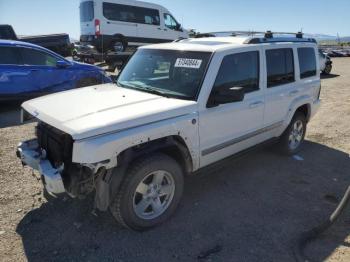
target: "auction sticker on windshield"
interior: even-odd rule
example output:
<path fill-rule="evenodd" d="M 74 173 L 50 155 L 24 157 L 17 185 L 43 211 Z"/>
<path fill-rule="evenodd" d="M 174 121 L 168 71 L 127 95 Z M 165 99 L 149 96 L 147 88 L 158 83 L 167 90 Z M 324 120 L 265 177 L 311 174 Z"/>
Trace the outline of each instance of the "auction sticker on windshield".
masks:
<path fill-rule="evenodd" d="M 189 68 L 198 69 L 199 69 L 202 63 L 202 60 L 196 59 L 179 58 L 176 60 L 175 67 Z"/>

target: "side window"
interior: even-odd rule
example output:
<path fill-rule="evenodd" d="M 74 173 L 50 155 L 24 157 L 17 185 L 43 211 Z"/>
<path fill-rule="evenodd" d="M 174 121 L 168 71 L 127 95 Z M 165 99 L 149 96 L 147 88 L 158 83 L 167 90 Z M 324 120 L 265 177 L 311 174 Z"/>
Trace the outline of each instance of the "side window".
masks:
<path fill-rule="evenodd" d="M 116 4 L 103 2 L 103 14 L 108 20 L 117 21 L 137 23 L 155 25 L 160 25 L 160 15 L 158 10 L 147 8 L 138 7 L 126 5 Z"/>
<path fill-rule="evenodd" d="M 169 14 L 164 14 L 164 16 L 165 26 L 169 28 L 169 29 L 176 30 L 178 29 L 179 25 L 174 18 L 174 17 Z"/>
<path fill-rule="evenodd" d="M 18 48 L 10 47 L 0 47 L 0 65 L 19 65 L 20 63 Z"/>
<path fill-rule="evenodd" d="M 137 20 L 139 23 L 153 25 L 160 25 L 160 18 L 159 11 L 154 9 L 144 8 L 136 8 L 137 12 L 136 11 Z"/>
<path fill-rule="evenodd" d="M 276 86 L 287 84 L 295 81 L 294 64 L 293 49 L 289 48 L 283 49 L 277 49 L 267 50 L 266 53 L 267 80 L 267 87 L 270 88 Z"/>
<path fill-rule="evenodd" d="M 309 77 L 314 76 L 317 74 L 316 57 L 314 48 L 298 48 L 299 65 L 300 69 L 300 78 L 303 79 Z"/>
<path fill-rule="evenodd" d="M 214 88 L 222 87 L 222 86 L 230 88 L 231 87 L 243 87 L 246 94 L 252 92 L 259 90 L 259 74 L 260 70 L 259 61 L 259 51 L 251 51 L 253 52 L 248 52 L 230 55 L 224 58 L 218 73 L 215 83 Z"/>
<path fill-rule="evenodd" d="M 27 65 L 42 66 L 56 66 L 57 60 L 56 58 L 50 55 L 43 52 L 38 51 L 33 49 L 23 48 L 22 47 L 21 51 L 23 62 L 23 64 Z"/>
<path fill-rule="evenodd" d="M 103 5 L 103 15 L 109 20 L 115 21 L 132 22 L 136 23 L 137 22 L 136 13 L 136 8 L 132 6 L 122 5 L 104 2 Z"/>

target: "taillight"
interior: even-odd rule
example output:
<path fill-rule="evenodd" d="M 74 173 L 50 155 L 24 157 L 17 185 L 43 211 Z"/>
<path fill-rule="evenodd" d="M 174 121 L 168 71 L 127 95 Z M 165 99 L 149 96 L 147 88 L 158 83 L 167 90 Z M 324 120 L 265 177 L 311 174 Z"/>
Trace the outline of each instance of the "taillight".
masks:
<path fill-rule="evenodd" d="M 95 19 L 95 34 L 96 36 L 100 36 L 101 34 L 101 28 L 100 21 L 99 19 Z"/>

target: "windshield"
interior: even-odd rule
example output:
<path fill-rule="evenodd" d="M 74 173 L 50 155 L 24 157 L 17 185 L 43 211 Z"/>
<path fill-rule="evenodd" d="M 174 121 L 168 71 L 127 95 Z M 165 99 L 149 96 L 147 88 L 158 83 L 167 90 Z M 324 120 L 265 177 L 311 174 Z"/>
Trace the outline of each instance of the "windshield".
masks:
<path fill-rule="evenodd" d="M 170 50 L 139 49 L 130 60 L 119 76 L 117 84 L 122 87 L 153 93 L 164 96 L 190 100 L 196 100 L 203 78 L 212 53 L 196 52 L 189 52 Z"/>

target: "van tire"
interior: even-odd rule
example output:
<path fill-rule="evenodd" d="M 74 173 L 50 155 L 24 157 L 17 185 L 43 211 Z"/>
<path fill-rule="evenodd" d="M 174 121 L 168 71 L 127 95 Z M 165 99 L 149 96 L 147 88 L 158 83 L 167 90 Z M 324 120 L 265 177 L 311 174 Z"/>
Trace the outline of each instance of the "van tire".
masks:
<path fill-rule="evenodd" d="M 280 138 L 279 145 L 280 150 L 283 154 L 288 155 L 293 155 L 299 152 L 304 141 L 305 136 L 307 128 L 307 123 L 306 118 L 304 114 L 300 112 L 296 112 L 293 118 L 287 128 L 284 132 Z M 294 143 L 290 141 L 294 141 L 296 143 Z M 300 129 L 299 133 L 297 131 Z M 298 137 L 298 139 L 295 138 Z"/>
<path fill-rule="evenodd" d="M 125 52 L 125 49 L 126 51 L 128 45 L 127 41 L 123 38 L 119 36 L 117 37 L 111 41 L 110 49 L 114 52 L 116 51 L 115 49 L 115 45 L 118 44 L 122 46 L 122 50 L 118 52 Z"/>
<path fill-rule="evenodd" d="M 118 191 L 112 200 L 109 208 L 113 216 L 122 226 L 138 231 L 145 231 L 161 224 L 168 220 L 174 213 L 181 199 L 184 186 L 184 179 L 182 170 L 178 163 L 172 158 L 164 154 L 153 154 L 153 155 L 142 157 L 130 164 L 125 177 Z M 168 196 L 164 198 L 163 203 L 159 202 L 162 206 L 158 215 L 153 207 L 154 201 L 147 196 L 153 192 L 153 188 L 156 174 L 160 172 L 166 172 L 163 179 L 160 183 L 161 187 L 159 191 L 163 190 L 163 186 L 171 189 L 171 198 L 165 200 Z M 149 210 L 150 217 L 141 217 L 137 212 L 137 207 L 144 199 L 153 203 L 146 205 L 143 209 L 142 215 L 147 216 L 146 212 Z M 138 189 L 141 184 L 147 188 L 146 194 L 140 194 Z M 162 197 L 156 196 L 157 200 L 161 202 Z M 169 183 L 167 175 L 171 179 L 171 183 Z"/>

